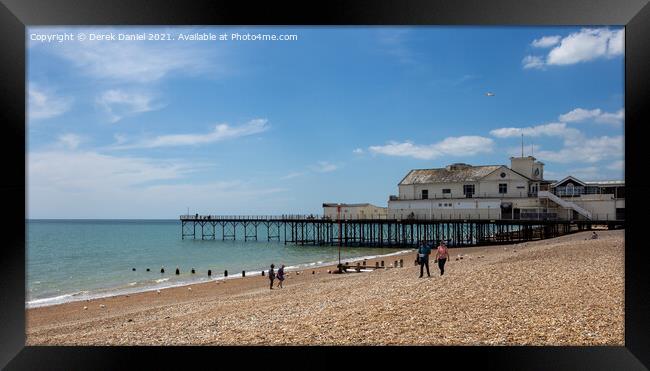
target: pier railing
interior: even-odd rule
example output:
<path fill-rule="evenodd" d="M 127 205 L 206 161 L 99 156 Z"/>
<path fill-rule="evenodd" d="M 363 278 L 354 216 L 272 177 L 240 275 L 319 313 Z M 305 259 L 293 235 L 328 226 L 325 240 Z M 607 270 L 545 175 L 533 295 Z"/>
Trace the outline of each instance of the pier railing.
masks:
<path fill-rule="evenodd" d="M 495 209 L 492 216 L 471 215 L 472 213 L 455 212 L 441 213 L 431 213 L 427 215 L 418 214 L 398 213 L 391 215 L 372 214 L 364 215 L 340 215 L 340 221 L 407 221 L 411 220 L 420 221 L 475 220 L 499 220 L 506 221 L 529 220 L 556 221 L 566 221 L 573 222 L 573 220 L 558 219 L 560 214 L 556 209 L 550 209 L 547 211 L 525 211 L 518 215 L 499 215 Z M 180 221 L 189 221 L 273 221 L 310 220 L 323 221 L 338 221 L 339 217 L 333 216 L 308 214 L 258 215 L 195 215 L 180 215 Z M 606 213 L 602 214 L 592 214 L 592 220 L 587 221 L 592 224 L 606 224 L 612 222 L 623 222 Z"/>
<path fill-rule="evenodd" d="M 459 213 L 457 218 L 437 219 L 414 215 L 404 218 L 394 218 L 365 216 L 353 218 L 338 219 L 320 215 L 287 214 L 281 215 L 180 215 L 182 239 L 188 238 L 207 240 L 232 240 L 255 241 L 264 240 L 281 242 L 299 245 L 390 246 L 416 247 L 421 241 L 435 241 L 446 240 L 453 246 L 470 246 L 499 243 L 513 243 L 555 237 L 576 231 L 592 229 L 593 225 L 605 225 L 609 228 L 623 228 L 624 221 L 509 219 L 479 219 L 465 218 Z"/>

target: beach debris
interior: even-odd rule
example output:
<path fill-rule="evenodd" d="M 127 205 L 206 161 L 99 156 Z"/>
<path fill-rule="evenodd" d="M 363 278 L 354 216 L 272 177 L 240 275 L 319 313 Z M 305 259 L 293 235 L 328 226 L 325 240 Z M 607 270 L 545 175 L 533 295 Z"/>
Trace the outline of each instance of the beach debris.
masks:
<path fill-rule="evenodd" d="M 128 319 L 127 322 L 133 322 L 133 319 Z"/>
<path fill-rule="evenodd" d="M 300 274 L 299 270 L 297 273 L 296 271 L 296 275 L 299 275 Z"/>
<path fill-rule="evenodd" d="M 458 261 L 460 259 L 457 257 L 456 256 L 455 261 Z"/>
<path fill-rule="evenodd" d="M 160 294 L 162 292 L 159 290 L 160 289 L 156 290 L 157 294 Z"/>
<path fill-rule="evenodd" d="M 105 308 L 106 306 L 104 304 L 100 304 L 99 308 L 100 307 L 101 308 Z"/>
<path fill-rule="evenodd" d="M 84 306 L 83 309 L 86 310 L 89 308 L 86 306 Z"/>
<path fill-rule="evenodd" d="M 192 291 L 192 288 L 190 287 L 187 288 L 189 289 L 187 290 Z"/>

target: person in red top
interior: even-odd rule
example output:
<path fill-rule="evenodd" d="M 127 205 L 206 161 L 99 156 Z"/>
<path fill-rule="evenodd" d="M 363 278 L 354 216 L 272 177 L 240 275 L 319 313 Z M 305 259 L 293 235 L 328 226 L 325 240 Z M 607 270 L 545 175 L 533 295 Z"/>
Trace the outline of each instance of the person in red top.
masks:
<path fill-rule="evenodd" d="M 444 273 L 444 266 L 446 262 L 449 257 L 449 255 L 447 247 L 444 241 L 441 241 L 441 242 L 437 249 L 436 256 L 436 260 L 437 260 L 440 271 L 440 272 L 441 277 Z"/>

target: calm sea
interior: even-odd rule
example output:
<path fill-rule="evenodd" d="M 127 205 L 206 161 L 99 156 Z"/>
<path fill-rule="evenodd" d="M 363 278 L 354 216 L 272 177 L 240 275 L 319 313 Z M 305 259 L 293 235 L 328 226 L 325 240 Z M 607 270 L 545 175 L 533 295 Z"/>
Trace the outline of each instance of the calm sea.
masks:
<path fill-rule="evenodd" d="M 267 242 L 264 228 L 260 228 L 259 241 L 234 241 L 181 239 L 181 226 L 179 220 L 30 220 L 26 222 L 27 278 L 26 306 L 33 307 L 180 285 L 208 280 L 207 271 L 212 270 L 212 279 L 223 279 L 224 270 L 228 270 L 229 277 L 240 277 L 242 269 L 251 274 L 268 268 L 271 263 L 284 264 L 289 268 L 315 266 L 337 261 L 339 248 L 326 246 L 295 246 L 278 242 Z M 342 259 L 348 259 L 396 253 L 404 249 L 344 247 L 341 253 Z M 176 266 L 180 269 L 180 275 L 175 275 Z M 165 273 L 160 273 L 161 267 L 165 268 Z M 196 274 L 191 273 L 192 268 L 196 269 Z"/>

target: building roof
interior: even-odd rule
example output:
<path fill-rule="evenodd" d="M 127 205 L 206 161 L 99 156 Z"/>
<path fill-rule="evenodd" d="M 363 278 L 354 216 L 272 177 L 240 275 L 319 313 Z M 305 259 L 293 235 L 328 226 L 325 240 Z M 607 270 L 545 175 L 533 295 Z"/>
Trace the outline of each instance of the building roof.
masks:
<path fill-rule="evenodd" d="M 602 181 L 585 181 L 585 183 L 589 185 L 610 186 L 620 186 L 625 185 L 625 181 L 623 180 L 604 180 Z"/>
<path fill-rule="evenodd" d="M 625 186 L 625 180 L 612 180 L 590 181 L 582 181 L 572 176 L 568 176 L 560 181 L 551 184 L 552 187 L 555 187 L 563 183 L 568 180 L 572 180 L 585 186 L 587 185 L 592 186 Z"/>
<path fill-rule="evenodd" d="M 368 203 L 356 203 L 352 204 L 342 203 L 323 203 L 323 207 L 339 207 L 337 206 L 346 207 L 363 207 L 370 206 L 379 207 Z"/>
<path fill-rule="evenodd" d="M 563 183 L 567 182 L 568 181 L 572 181 L 581 185 L 585 187 L 586 183 L 570 175 L 557 182 L 551 184 L 552 187 L 556 187 Z"/>
<path fill-rule="evenodd" d="M 506 167 L 503 165 L 489 165 L 485 166 L 461 166 L 456 168 L 449 166 L 445 168 L 427 169 L 416 169 L 409 172 L 399 184 L 404 185 L 418 184 L 439 183 L 466 182 L 471 181 L 477 181 L 502 167 Z"/>

